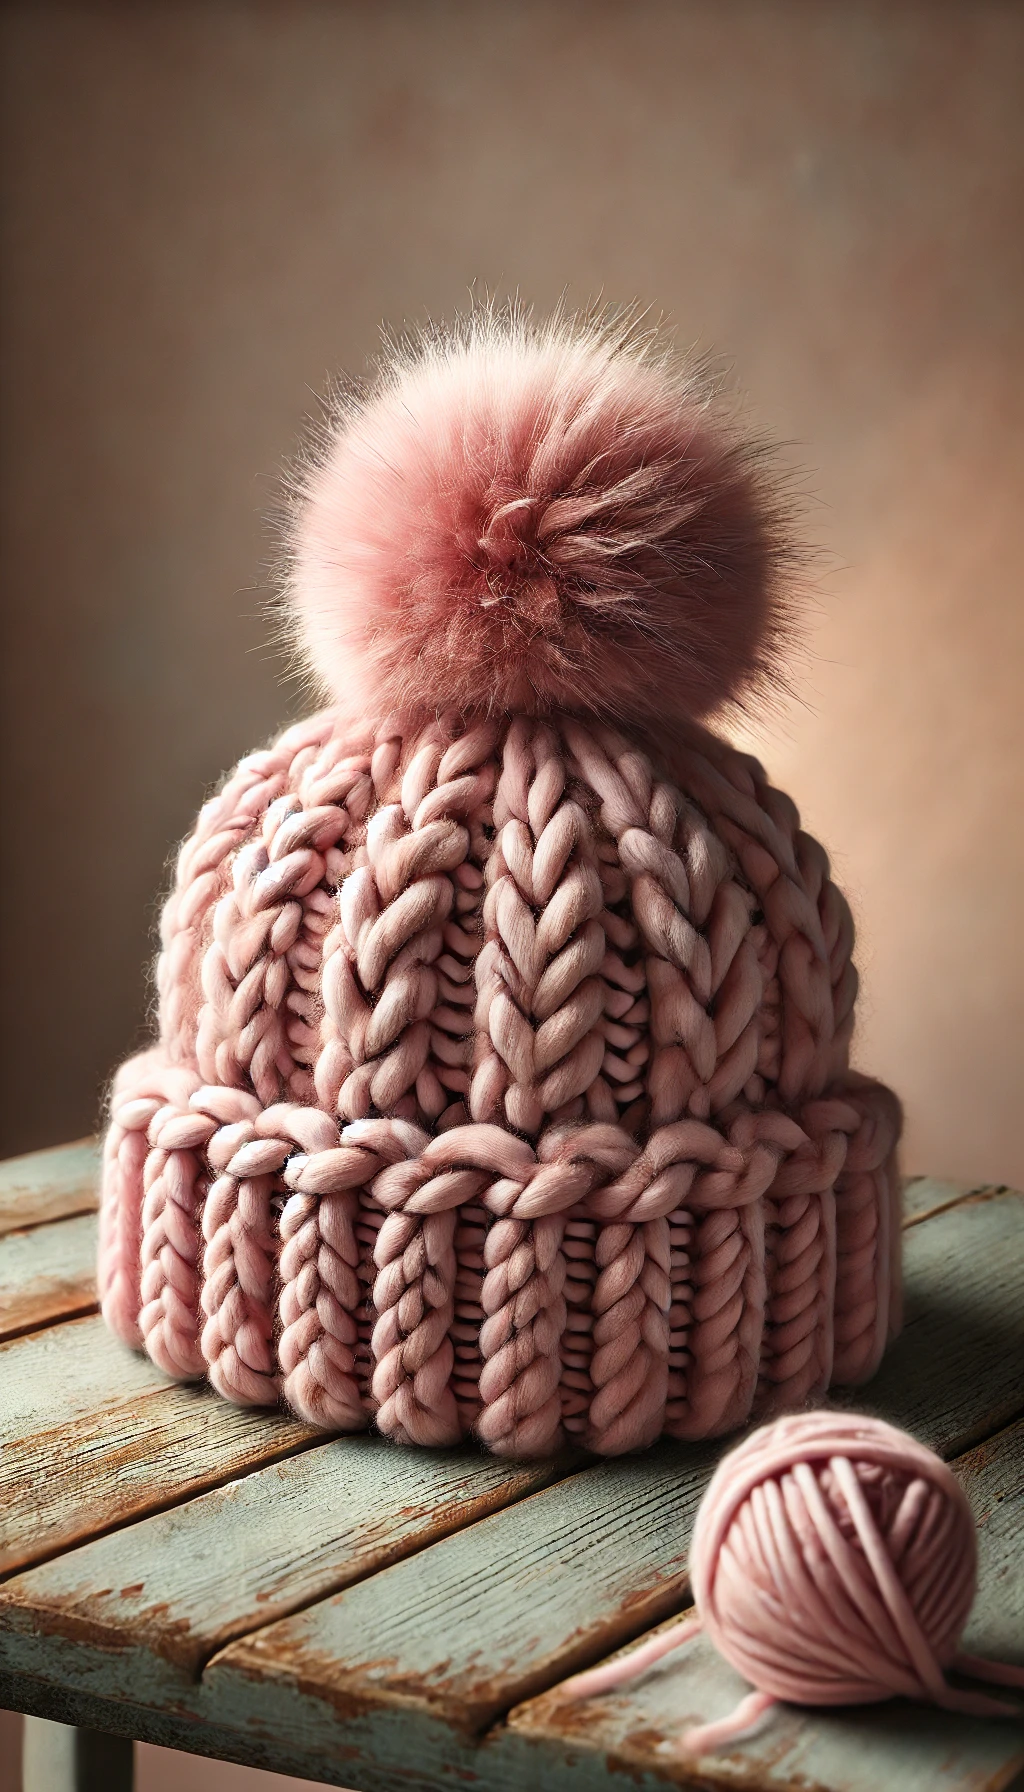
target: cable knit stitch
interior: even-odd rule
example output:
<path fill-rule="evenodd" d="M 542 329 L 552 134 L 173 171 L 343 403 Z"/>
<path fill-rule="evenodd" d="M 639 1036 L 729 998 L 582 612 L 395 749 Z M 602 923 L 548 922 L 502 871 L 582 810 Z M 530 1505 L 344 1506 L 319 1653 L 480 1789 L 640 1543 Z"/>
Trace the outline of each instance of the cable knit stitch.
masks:
<path fill-rule="evenodd" d="M 827 859 L 750 760 L 697 736 L 673 762 L 687 789 L 659 775 L 635 741 L 575 719 L 384 726 L 357 742 L 327 716 L 234 776 L 182 853 L 162 959 L 163 1041 L 119 1073 L 105 1148 L 100 1290 L 108 1322 L 174 1377 L 207 1375 L 224 1396 L 247 1404 L 284 1400 L 307 1421 L 341 1431 L 374 1424 L 399 1441 L 442 1445 L 471 1432 L 500 1454 L 545 1454 L 569 1439 L 610 1455 L 668 1435 L 699 1439 L 871 1375 L 898 1316 L 894 1097 L 845 1068 L 853 985 L 848 911 L 828 879 Z M 173 985 L 198 975 L 199 1002 Z"/>
<path fill-rule="evenodd" d="M 631 317 L 552 318 L 484 306 L 450 330 L 398 345 L 360 395 L 346 386 L 292 480 L 285 527 L 284 597 L 302 657 L 334 704 L 243 760 L 205 807 L 180 852 L 160 931 L 158 1040 L 115 1078 L 104 1158 L 99 1277 L 103 1313 L 120 1336 L 178 1378 L 207 1375 L 222 1395 L 245 1404 L 283 1401 L 309 1422 L 344 1431 L 372 1424 L 398 1441 L 441 1446 L 471 1433 L 496 1452 L 537 1456 L 569 1442 L 611 1455 L 669 1436 L 700 1439 L 871 1375 L 899 1321 L 898 1104 L 848 1066 L 857 986 L 851 915 L 793 804 L 703 719 L 786 686 L 782 662 L 796 623 L 800 554 L 764 446 L 743 441 L 701 368 L 672 358 Z"/>

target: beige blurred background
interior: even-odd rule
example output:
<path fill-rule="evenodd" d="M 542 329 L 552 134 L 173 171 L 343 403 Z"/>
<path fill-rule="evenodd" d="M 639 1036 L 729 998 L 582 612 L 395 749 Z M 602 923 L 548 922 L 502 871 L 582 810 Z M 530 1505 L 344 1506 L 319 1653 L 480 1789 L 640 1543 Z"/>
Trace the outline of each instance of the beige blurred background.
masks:
<path fill-rule="evenodd" d="M 536 301 L 639 298 L 667 311 L 680 333 L 726 354 L 760 424 L 794 445 L 816 500 L 808 530 L 831 554 L 801 704 L 759 746 L 834 855 L 858 916 L 864 986 L 859 1058 L 904 1094 L 911 1168 L 1024 1182 L 1022 1103 L 1022 564 L 1024 9 L 1013 4 L 543 0 L 244 4 L 7 5 L 3 192 L 4 900 L 3 1148 L 20 1151 L 94 1126 L 104 1077 L 140 1034 L 147 998 L 143 969 L 167 856 L 212 780 L 294 711 L 259 610 L 273 479 L 327 373 L 366 365 L 381 323 L 451 313 L 475 283 Z"/>
<path fill-rule="evenodd" d="M 830 553 L 801 702 L 758 746 L 832 852 L 856 909 L 864 983 L 859 1058 L 904 1094 L 910 1169 L 1024 1182 L 1022 1104 L 1022 581 L 1024 9 L 1015 4 L 541 0 L 217 4 L 4 7 L 2 540 L 4 559 L 3 1149 L 14 1152 L 82 1133 L 96 1124 L 103 1078 L 140 1036 L 148 997 L 143 969 L 168 853 L 218 774 L 295 712 L 260 616 L 265 511 L 279 464 L 329 370 L 363 368 L 380 325 L 451 312 L 475 284 L 535 301 L 639 298 L 667 311 L 681 335 L 727 354 L 762 426 L 794 445 L 816 499 L 808 530 Z M 147 1750 L 142 1788 L 268 1786 L 270 1779 Z"/>

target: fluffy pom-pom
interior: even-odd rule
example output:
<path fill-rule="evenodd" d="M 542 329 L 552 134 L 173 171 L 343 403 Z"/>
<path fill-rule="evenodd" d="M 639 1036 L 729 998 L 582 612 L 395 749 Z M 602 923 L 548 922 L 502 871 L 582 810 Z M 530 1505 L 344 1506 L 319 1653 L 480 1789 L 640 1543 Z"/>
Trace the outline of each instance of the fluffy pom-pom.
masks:
<path fill-rule="evenodd" d="M 674 362 L 625 322 L 558 319 L 543 325 L 515 309 L 474 313 L 453 330 L 395 350 L 366 394 L 337 401 L 320 442 L 295 479 L 288 538 L 288 598 L 303 654 L 334 703 L 366 715 L 420 708 L 493 713 L 565 711 L 662 727 L 697 717 L 784 683 L 778 660 L 790 633 L 786 516 L 766 477 L 763 450 L 743 443 L 720 417 L 706 376 Z"/>

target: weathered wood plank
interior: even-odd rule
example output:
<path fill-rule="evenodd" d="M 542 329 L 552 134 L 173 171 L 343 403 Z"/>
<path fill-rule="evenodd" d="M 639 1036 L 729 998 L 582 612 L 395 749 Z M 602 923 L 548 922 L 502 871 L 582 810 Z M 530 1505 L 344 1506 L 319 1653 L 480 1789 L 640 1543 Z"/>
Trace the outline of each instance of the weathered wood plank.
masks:
<path fill-rule="evenodd" d="M 603 1755 L 583 1737 L 571 1743 L 525 1733 L 516 1725 L 496 1727 L 477 1747 L 461 1741 L 424 1714 L 419 1725 L 417 1749 L 410 1755 L 405 1727 L 372 1714 L 349 1713 L 345 1738 L 331 1755 L 320 1754 L 299 1719 L 303 1713 L 322 1720 L 316 1702 L 296 1687 L 296 1721 L 284 1735 L 271 1722 L 234 1729 L 218 1721 L 215 1712 L 200 1719 L 176 1712 L 105 1701 L 77 1690 L 0 1670 L 0 1705 L 138 1738 L 162 1746 L 368 1792 L 448 1792 L 461 1785 L 497 1792 L 664 1792 L 668 1785 L 707 1789 L 713 1782 L 700 1770 L 699 1777 L 682 1777 L 678 1765 L 660 1756 L 652 1771 L 639 1766 L 626 1754 Z M 828 1753 L 848 1768 L 865 1762 L 865 1771 L 855 1781 L 798 1779 L 760 1781 L 736 1761 L 731 1784 L 740 1792 L 756 1792 L 760 1784 L 774 1792 L 1019 1792 L 1018 1768 L 1024 1757 L 1019 1739 L 1008 1735 L 1005 1726 L 896 1706 L 858 1712 L 848 1719 L 821 1718 L 822 1726 L 844 1730 Z"/>
<path fill-rule="evenodd" d="M 967 1492 L 978 1525 L 979 1595 L 964 1636 L 964 1647 L 970 1652 L 1024 1665 L 1024 1419 L 957 1460 L 954 1467 Z"/>
<path fill-rule="evenodd" d="M 903 1184 L 902 1197 L 902 1213 L 904 1225 L 914 1225 L 973 1195 L 986 1192 L 996 1186 L 990 1183 L 959 1181 L 921 1176 L 907 1179 Z"/>
<path fill-rule="evenodd" d="M 667 1472 L 671 1445 L 642 1458 L 586 1471 L 431 1547 L 333 1599 L 220 1650 L 197 1688 L 187 1722 L 180 1702 L 147 1718 L 154 1739 L 205 1752 L 214 1736 L 219 1754 L 374 1792 L 423 1792 L 472 1776 L 497 1792 L 553 1792 L 606 1783 L 594 1776 L 594 1755 L 574 1741 L 559 1752 L 547 1741 L 501 1725 L 478 1747 L 480 1727 L 513 1702 L 611 1648 L 679 1604 L 692 1512 L 718 1449 L 679 1451 L 675 1472 Z M 907 1232 L 908 1327 L 889 1411 L 946 1451 L 963 1448 L 1024 1406 L 1024 1348 L 1018 1295 L 1024 1271 L 1024 1204 L 1016 1196 L 967 1193 Z M 64 1500 L 85 1481 L 88 1496 L 120 1396 L 126 1394 L 123 1424 L 145 1453 L 156 1402 L 181 1399 L 200 1424 L 167 1449 L 169 1458 L 200 1454 L 207 1421 L 229 1416 L 246 1428 L 288 1422 L 238 1412 L 196 1390 L 169 1388 L 151 1365 L 121 1349 L 95 1321 L 86 1319 L 0 1349 L 0 1400 L 13 1434 L 41 1439 L 34 1474 L 43 1480 L 62 1428 L 92 1425 L 104 1434 L 76 1445 L 63 1469 Z M 52 1626 L 34 1626 L 42 1646 L 35 1671 L 63 1673 L 56 1657 L 72 1643 L 64 1613 L 51 1601 Z M 192 1621 L 184 1608 L 160 1615 L 146 1585 L 126 1601 L 156 1639 Z M 665 1763 L 641 1770 L 623 1757 L 604 1765 L 609 1787 L 664 1785 Z M 33 1347 L 37 1352 L 16 1398 L 7 1399 L 13 1353 Z M 940 1792 L 1007 1784 L 1006 1755 L 995 1779 L 931 1779 Z M 287 1573 L 314 1574 L 320 1513 L 309 1505 L 310 1560 L 300 1553 Z M 115 1705 L 65 1688 L 59 1697 L 80 1702 L 82 1723 Z M 89 1578 L 81 1624 L 102 1612 L 99 1575 Z M 404 1647 L 402 1629 L 413 1639 L 434 1636 L 425 1664 Z M 852 1403 L 881 1407 L 887 1372 Z M 151 1511 L 155 1469 L 140 1459 L 137 1472 Z M 478 1547 L 439 1570 L 436 1559 L 472 1538 Z M 114 1654 L 110 1630 L 92 1638 L 96 1657 Z M 264 1588 L 258 1567 L 244 1584 L 253 1603 Z M 386 1609 L 398 1597 L 408 1622 L 396 1629 Z M 644 1519 L 659 1528 L 657 1546 L 646 1554 Z M 526 1513 L 520 1544 L 502 1526 Z M 333 1612 L 334 1642 L 317 1627 L 323 1614 Z M 380 1446 L 391 1461 L 425 1458 Z M 79 1335 L 77 1349 L 54 1347 L 54 1339 Z M 45 1680 L 14 1678 L 10 1686 L 40 1688 Z M 172 1477 L 163 1505 L 183 1497 Z M 580 1495 L 586 1486 L 596 1498 L 597 1515 Z M 197 1487 L 238 1471 L 228 1465 Z M 659 1468 L 665 1489 L 653 1497 Z"/>
<path fill-rule="evenodd" d="M 94 1214 L 85 1214 L 0 1237 L 0 1341 L 62 1318 L 70 1318 L 95 1309 L 97 1302 L 95 1267 L 96 1249 L 96 1220 Z"/>
<path fill-rule="evenodd" d="M 982 1181 L 970 1181 L 921 1175 L 904 1179 L 901 1193 L 901 1213 L 903 1226 L 913 1226 L 973 1197 L 995 1193 L 1021 1193 L 1008 1185 Z"/>
<path fill-rule="evenodd" d="M 923 1792 L 939 1787 L 975 1792 L 1004 1785 L 1024 1764 L 1024 1705 L 1020 1722 L 979 1721 L 901 1703 L 848 1715 L 779 1708 L 761 1734 L 701 1762 L 701 1781 L 714 1786 L 756 1785 L 777 1792 L 790 1787 L 825 1786 L 837 1792 L 871 1792 L 882 1785 Z M 678 1737 L 689 1723 L 707 1721 L 729 1712 L 748 1688 L 700 1637 L 619 1693 L 578 1703 L 563 1703 L 556 1690 L 510 1714 L 510 1728 L 541 1743 L 541 1757 L 556 1751 L 591 1772 L 580 1784 L 604 1785 L 604 1759 L 610 1755 L 641 1774 L 667 1773 L 677 1784 L 687 1785 L 687 1765 L 679 1756 Z M 954 1462 L 979 1524 L 979 1592 L 964 1639 L 966 1649 L 997 1660 L 1024 1661 L 1024 1421 Z"/>
<path fill-rule="evenodd" d="M 98 1205 L 100 1149 L 97 1139 L 88 1138 L 0 1162 L 0 1235 L 71 1215 L 94 1210 Z"/>
<path fill-rule="evenodd" d="M 382 1438 L 352 1437 L 329 1442 L 74 1550 L 0 1585 L 0 1663 L 7 1669 L 53 1679 L 108 1698 L 188 1708 L 195 1704 L 195 1686 L 205 1659 L 222 1644 L 365 1576 L 546 1485 L 565 1471 L 566 1463 L 506 1463 L 473 1449 L 445 1453 L 398 1449 Z"/>
<path fill-rule="evenodd" d="M 842 1393 L 842 1404 L 881 1413 L 916 1434 L 945 1456 L 960 1453 L 1014 1419 L 1024 1408 L 1024 1197 L 1009 1190 L 992 1189 L 967 1196 L 957 1204 L 907 1229 L 904 1235 L 906 1275 L 904 1327 L 869 1386 Z"/>
<path fill-rule="evenodd" d="M 168 1389 L 168 1380 L 144 1355 L 128 1350 L 109 1331 L 99 1316 L 89 1316 L 0 1346 L 0 1440 L 6 1451 L 40 1431 L 123 1402 L 127 1398 L 142 1399 Z"/>
<path fill-rule="evenodd" d="M 374 1712 L 405 1733 L 407 1750 L 416 1756 L 418 1728 L 428 1717 L 462 1738 L 478 1735 L 497 1714 L 605 1652 L 604 1639 L 637 1634 L 648 1613 L 680 1607 L 685 1580 L 685 1560 L 695 1506 L 721 1446 L 692 1450 L 661 1446 L 642 1458 L 600 1466 L 559 1485 L 318 1606 L 227 1647 L 209 1666 L 205 1679 L 219 1711 L 244 1724 L 246 1711 L 282 1726 L 319 1724 L 323 1754 L 344 1742 L 354 1718 L 379 1741 Z M 1019 1293 L 1024 1275 L 1024 1202 L 1012 1195 L 952 1207 L 907 1234 L 908 1327 L 892 1372 L 870 1390 L 870 1405 L 887 1411 L 949 1455 L 1011 1418 L 1024 1404 L 1024 1342 Z"/>
<path fill-rule="evenodd" d="M 149 1360 L 122 1347 L 96 1315 L 18 1338 L 0 1348 L 0 1572 L 27 1565 L 98 1532 L 170 1504 L 215 1483 L 290 1454 L 322 1435 L 277 1413 L 255 1413 L 229 1405 L 206 1389 L 171 1385 Z"/>
<path fill-rule="evenodd" d="M 763 1792 L 804 1792 L 817 1787 L 833 1792 L 878 1792 L 881 1787 L 900 1792 L 994 1792 L 1006 1786 L 1024 1764 L 1024 1727 L 1012 1721 L 976 1719 L 901 1702 L 879 1707 L 805 1713 L 795 1707 L 778 1707 L 760 1734 L 697 1762 L 682 1755 L 678 1738 L 689 1724 L 719 1717 L 732 1710 L 750 1686 L 722 1661 L 706 1638 L 698 1636 L 621 1695 L 564 1706 L 553 1693 L 510 1715 L 509 1733 L 533 1740 L 537 1759 L 551 1769 L 558 1758 L 565 1776 L 555 1783 L 581 1789 L 617 1786 L 629 1774 L 642 1785 L 756 1788 Z"/>
<path fill-rule="evenodd" d="M 282 1671 L 343 1701 L 402 1704 L 414 1688 L 417 1705 L 436 1710 L 464 1734 L 479 1734 L 507 1707 L 606 1651 L 605 1638 L 624 1639 L 678 1606 L 685 1581 L 686 1555 L 696 1506 L 720 1452 L 713 1446 L 662 1445 L 636 1459 L 600 1464 L 486 1520 L 325 1603 L 242 1640 L 216 1658 L 207 1676 L 223 1681 L 235 1665 L 279 1679 Z"/>
<path fill-rule="evenodd" d="M 107 1701 L 74 1689 L 6 1671 L 0 1666 L 0 1710 L 35 1715 L 66 1724 L 90 1728 L 205 1757 L 313 1779 L 309 1760 L 289 1756 L 273 1736 L 229 1731 L 210 1722 L 140 1705 Z M 327 1773 L 314 1776 L 337 1786 L 344 1784 L 344 1763 L 336 1777 L 332 1778 L 329 1763 Z M 191 1784 L 187 1761 L 182 1762 L 181 1784 L 185 1787 Z M 393 1780 L 387 1792 L 397 1792 Z"/>

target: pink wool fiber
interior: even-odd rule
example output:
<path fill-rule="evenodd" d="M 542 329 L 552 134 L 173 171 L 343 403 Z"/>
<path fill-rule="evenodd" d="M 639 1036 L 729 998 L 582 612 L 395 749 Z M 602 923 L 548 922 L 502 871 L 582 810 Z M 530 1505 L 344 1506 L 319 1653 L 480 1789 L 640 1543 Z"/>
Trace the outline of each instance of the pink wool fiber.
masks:
<path fill-rule="evenodd" d="M 948 1466 L 913 1438 L 878 1419 L 832 1412 L 811 1412 L 777 1420 L 753 1434 L 722 1460 L 701 1502 L 691 1546 L 691 1583 L 698 1616 L 664 1632 L 635 1652 L 567 1682 L 561 1695 L 579 1699 L 616 1689 L 704 1629 L 723 1657 L 757 1688 L 727 1718 L 686 1732 L 682 1746 L 693 1754 L 713 1749 L 742 1734 L 778 1700 L 817 1706 L 864 1704 L 903 1696 L 974 1714 L 1020 1716 L 1019 1706 L 948 1684 L 946 1669 L 1024 1690 L 1024 1670 L 959 1653 L 957 1646 L 975 1596 L 977 1556 L 974 1520 L 962 1487 Z"/>
<path fill-rule="evenodd" d="M 669 1436 L 703 1438 L 871 1375 L 899 1321 L 898 1102 L 848 1063 L 857 984 L 851 918 L 822 851 L 757 763 L 687 716 L 739 688 L 769 662 L 780 615 L 777 548 L 749 458 L 713 437 L 691 387 L 605 332 L 542 329 L 490 316 L 388 378 L 309 478 L 298 514 L 292 596 L 337 703 L 240 763 L 182 848 L 161 928 L 159 1039 L 116 1078 L 105 1155 L 100 1261 L 102 1307 L 113 1329 L 176 1377 L 206 1376 L 227 1399 L 287 1404 L 312 1423 L 436 1446 L 470 1435 L 506 1455 L 540 1455 L 570 1441 L 610 1455 Z M 630 710 L 622 729 L 591 713 Z"/>
<path fill-rule="evenodd" d="M 704 733 L 674 751 L 672 782 L 627 737 L 574 720 L 394 724 L 351 738 L 328 712 L 242 764 L 184 846 L 163 923 L 160 1043 L 119 1073 L 105 1150 L 100 1276 L 103 1308 L 114 1328 L 173 1375 L 204 1375 L 228 1398 L 255 1404 L 285 1399 L 305 1419 L 344 1430 L 371 1422 L 401 1440 L 438 1445 L 472 1433 L 503 1454 L 540 1454 L 572 1438 L 604 1453 L 731 1430 L 749 1417 L 870 1376 L 899 1317 L 898 1106 L 890 1093 L 848 1070 L 855 989 L 850 918 L 821 851 L 755 763 Z"/>
<path fill-rule="evenodd" d="M 340 403 L 314 459 L 299 476 L 290 534 L 290 598 L 304 652 L 331 700 L 356 713 L 386 713 L 423 702 L 468 713 L 562 711 L 649 722 L 658 730 L 681 718 L 698 717 L 779 679 L 779 650 L 789 635 L 793 615 L 783 573 L 791 561 L 782 507 L 766 479 L 762 455 L 732 434 L 700 369 L 672 363 L 615 321 L 535 323 L 522 313 L 474 313 L 458 333 L 433 338 L 386 364 L 363 401 Z"/>

